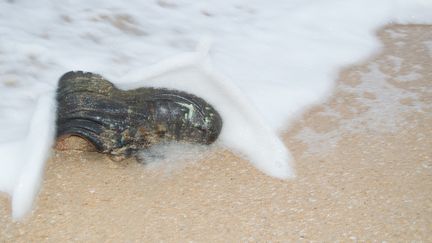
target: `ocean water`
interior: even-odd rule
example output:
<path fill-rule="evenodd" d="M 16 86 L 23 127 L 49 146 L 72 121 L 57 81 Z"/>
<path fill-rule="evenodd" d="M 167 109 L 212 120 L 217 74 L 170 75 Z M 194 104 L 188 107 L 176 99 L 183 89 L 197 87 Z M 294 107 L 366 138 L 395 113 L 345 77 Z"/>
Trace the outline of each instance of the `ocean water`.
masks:
<path fill-rule="evenodd" d="M 279 137 L 280 132 L 288 128 L 291 121 L 312 105 L 324 100 L 331 91 L 340 68 L 364 59 L 381 48 L 373 32 L 385 24 L 398 23 L 432 24 L 432 0 L 383 0 L 379 1 L 327 0 L 243 1 L 237 0 L 215 1 L 166 0 L 144 1 L 101 1 L 8 0 L 0 3 L 0 190 L 12 197 L 12 214 L 15 219 L 21 218 L 30 210 L 42 178 L 44 165 L 54 139 L 55 103 L 53 97 L 59 77 L 69 70 L 81 70 L 99 73 L 123 89 L 147 86 L 175 88 L 197 94 L 210 102 L 222 115 L 224 126 L 218 143 L 249 160 L 259 169 L 268 175 L 283 179 L 295 177 L 294 164 L 287 148 Z"/>

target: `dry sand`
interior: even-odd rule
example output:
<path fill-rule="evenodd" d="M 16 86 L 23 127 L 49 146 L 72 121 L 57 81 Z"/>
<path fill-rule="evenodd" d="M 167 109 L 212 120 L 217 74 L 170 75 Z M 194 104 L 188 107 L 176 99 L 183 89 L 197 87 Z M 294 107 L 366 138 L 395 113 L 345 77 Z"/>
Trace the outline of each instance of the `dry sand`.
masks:
<path fill-rule="evenodd" d="M 132 160 L 116 163 L 97 153 L 72 150 L 55 152 L 47 164 L 44 182 L 32 214 L 21 223 L 11 222 L 9 201 L 5 196 L 0 199 L 0 241 L 38 242 L 42 241 L 59 242 L 75 240 L 95 242 L 106 241 L 164 241 L 173 242 L 196 241 L 202 242 L 275 241 L 415 241 L 432 242 L 432 26 L 398 26 L 382 28 L 377 34 L 385 47 L 382 51 L 364 62 L 348 68 L 341 72 L 334 94 L 323 104 L 314 107 L 295 123 L 284 136 L 284 140 L 294 155 L 297 173 L 296 180 L 282 181 L 264 175 L 247 162 L 226 151 L 216 149 L 203 161 L 185 164 L 185 168 L 167 172 L 162 167 L 150 169 Z"/>

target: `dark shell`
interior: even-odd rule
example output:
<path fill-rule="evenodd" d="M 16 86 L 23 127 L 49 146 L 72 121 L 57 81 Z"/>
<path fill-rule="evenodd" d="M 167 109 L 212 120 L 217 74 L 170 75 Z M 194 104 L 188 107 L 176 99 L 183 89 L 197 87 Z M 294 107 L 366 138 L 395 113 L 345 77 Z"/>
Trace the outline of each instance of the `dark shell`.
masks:
<path fill-rule="evenodd" d="M 216 140 L 222 128 L 222 119 L 216 110 L 204 100 L 194 95 L 175 90 L 151 88 L 142 88 L 125 91 L 119 89 L 99 75 L 79 71 L 65 73 L 60 79 L 57 91 L 57 138 L 74 135 L 82 137 L 92 143 L 99 152 L 110 154 L 115 156 L 126 157 L 133 155 L 139 150 L 164 141 L 183 141 L 202 144 L 210 144 Z"/>

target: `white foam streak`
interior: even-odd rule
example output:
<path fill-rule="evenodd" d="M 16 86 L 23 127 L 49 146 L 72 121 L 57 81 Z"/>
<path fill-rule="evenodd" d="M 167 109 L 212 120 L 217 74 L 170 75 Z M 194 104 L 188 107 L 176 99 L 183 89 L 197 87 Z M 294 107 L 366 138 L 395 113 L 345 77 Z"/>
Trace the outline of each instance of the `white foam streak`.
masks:
<path fill-rule="evenodd" d="M 33 116 L 31 118 L 28 135 L 23 139 L 10 143 L 1 143 L 0 148 L 1 160 L 2 176 L 0 182 L 0 190 L 8 192 L 12 197 L 12 215 L 14 219 L 22 218 L 32 207 L 33 200 L 38 191 L 43 173 L 44 164 L 49 155 L 54 140 L 55 124 L 55 106 L 53 94 L 51 93 L 40 97 L 37 102 Z"/>

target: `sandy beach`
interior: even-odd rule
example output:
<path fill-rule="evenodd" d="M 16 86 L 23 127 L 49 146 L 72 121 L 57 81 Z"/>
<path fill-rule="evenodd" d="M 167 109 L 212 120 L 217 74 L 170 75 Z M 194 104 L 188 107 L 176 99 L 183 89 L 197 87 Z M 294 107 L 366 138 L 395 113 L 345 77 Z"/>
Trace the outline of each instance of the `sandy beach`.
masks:
<path fill-rule="evenodd" d="M 295 158 L 296 179 L 285 181 L 275 179 L 261 173 L 247 161 L 222 149 L 213 149 L 203 160 L 191 163 L 184 163 L 169 171 L 163 166 L 150 168 L 131 159 L 117 163 L 96 152 L 84 152 L 79 149 L 55 150 L 47 163 L 43 184 L 32 213 L 23 222 L 12 222 L 8 197 L 2 195 L 0 202 L 0 242 L 62 242 L 66 241 L 105 242 L 157 241 L 176 242 L 196 241 L 201 242 L 327 241 L 432 242 L 432 26 L 412 25 L 393 25 L 380 29 L 377 33 L 383 47 L 378 53 L 366 60 L 345 68 L 341 71 L 333 94 L 325 102 L 311 108 L 291 125 L 282 137 Z"/>

